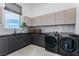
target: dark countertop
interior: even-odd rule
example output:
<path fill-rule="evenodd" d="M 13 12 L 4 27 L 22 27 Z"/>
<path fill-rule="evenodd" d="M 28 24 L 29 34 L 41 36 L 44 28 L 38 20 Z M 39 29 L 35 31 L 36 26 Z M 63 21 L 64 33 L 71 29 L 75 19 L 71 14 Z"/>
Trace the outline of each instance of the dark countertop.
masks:
<path fill-rule="evenodd" d="M 44 33 L 25 33 L 28 34 L 46 34 Z"/>
<path fill-rule="evenodd" d="M 0 35 L 0 37 L 12 36 L 14 36 L 19 35 L 26 34 L 28 33 L 17 33 L 15 34 L 8 34 Z"/>
<path fill-rule="evenodd" d="M 10 34 L 0 35 L 0 37 L 12 36 L 20 35 L 25 34 L 32 34 L 30 35 L 37 34 L 46 34 L 44 33 L 18 33 L 14 34 Z"/>

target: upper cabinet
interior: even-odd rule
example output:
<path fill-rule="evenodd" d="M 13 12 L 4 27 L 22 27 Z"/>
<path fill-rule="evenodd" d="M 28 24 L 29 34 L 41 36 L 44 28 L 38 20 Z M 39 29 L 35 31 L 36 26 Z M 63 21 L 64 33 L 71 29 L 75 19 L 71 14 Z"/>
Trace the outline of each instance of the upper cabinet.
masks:
<path fill-rule="evenodd" d="M 72 9 L 68 9 L 63 11 L 56 12 L 56 24 L 54 25 L 66 24 L 75 24 L 76 22 L 76 8 L 70 8 Z"/>
<path fill-rule="evenodd" d="M 30 23 L 33 27 L 34 26 L 38 26 L 51 25 L 58 25 L 71 24 L 75 24 L 76 22 L 76 8 L 72 8 L 65 10 L 56 12 L 49 14 L 35 17 L 31 18 L 31 23 L 30 22 L 29 24 L 29 22 L 29 18 L 27 22 L 28 22 L 27 24 L 30 26 Z"/>
<path fill-rule="evenodd" d="M 48 25 L 55 25 L 55 13 L 51 14 L 40 16 L 32 18 L 32 24 L 33 26 L 37 26 Z"/>
<path fill-rule="evenodd" d="M 75 24 L 76 22 L 76 8 L 72 8 L 64 11 L 65 12 L 64 17 L 65 15 L 65 24 Z"/>
<path fill-rule="evenodd" d="M 32 26 L 37 26 L 41 25 L 41 17 L 36 17 L 32 18 Z"/>
<path fill-rule="evenodd" d="M 56 12 L 56 20 L 55 18 L 56 22 L 56 25 L 63 24 L 65 23 L 64 19 L 65 15 L 64 17 L 64 11 L 59 11 L 61 12 Z"/>
<path fill-rule="evenodd" d="M 48 24 L 47 20 L 48 22 L 48 17 L 47 16 L 49 15 L 45 15 L 41 16 L 41 25 L 47 25 Z"/>
<path fill-rule="evenodd" d="M 40 26 L 42 23 L 41 16 L 37 17 L 36 18 L 36 22 L 37 24 L 35 25 Z"/>
<path fill-rule="evenodd" d="M 55 17 L 56 19 L 55 13 L 51 13 L 53 14 L 48 14 L 47 19 L 47 25 L 55 25 L 56 23 Z"/>
<path fill-rule="evenodd" d="M 30 18 L 26 16 L 25 15 L 24 20 L 27 26 L 31 26 L 32 25 L 31 22 L 32 22 L 31 18 Z"/>
<path fill-rule="evenodd" d="M 52 14 L 51 14 L 40 16 L 32 18 L 33 22 L 32 24 L 33 26 L 37 26 L 48 25 L 55 25 L 55 13 L 54 13 Z"/>

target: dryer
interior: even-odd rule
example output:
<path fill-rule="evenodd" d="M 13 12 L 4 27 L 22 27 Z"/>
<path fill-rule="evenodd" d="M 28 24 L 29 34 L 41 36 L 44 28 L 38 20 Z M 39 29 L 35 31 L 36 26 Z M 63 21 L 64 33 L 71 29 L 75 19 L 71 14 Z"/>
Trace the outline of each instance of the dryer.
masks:
<path fill-rule="evenodd" d="M 51 52 L 58 53 L 58 33 L 56 32 L 52 32 L 54 33 L 47 33 L 45 37 L 45 49 Z"/>
<path fill-rule="evenodd" d="M 58 53 L 65 56 L 78 56 L 79 50 L 78 52 L 79 47 L 78 49 L 79 43 L 79 36 L 75 34 L 64 33 L 60 33 L 62 34 L 59 34 L 59 46 Z"/>

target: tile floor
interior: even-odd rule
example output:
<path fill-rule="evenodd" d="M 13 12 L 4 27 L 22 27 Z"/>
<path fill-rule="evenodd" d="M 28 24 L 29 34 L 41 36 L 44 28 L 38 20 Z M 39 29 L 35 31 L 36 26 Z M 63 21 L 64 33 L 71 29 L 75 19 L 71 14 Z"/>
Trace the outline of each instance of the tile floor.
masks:
<path fill-rule="evenodd" d="M 6 56 L 60 56 L 60 55 L 47 51 L 43 48 L 35 45 L 30 45 L 28 46 L 27 46 L 23 48 L 12 53 Z"/>

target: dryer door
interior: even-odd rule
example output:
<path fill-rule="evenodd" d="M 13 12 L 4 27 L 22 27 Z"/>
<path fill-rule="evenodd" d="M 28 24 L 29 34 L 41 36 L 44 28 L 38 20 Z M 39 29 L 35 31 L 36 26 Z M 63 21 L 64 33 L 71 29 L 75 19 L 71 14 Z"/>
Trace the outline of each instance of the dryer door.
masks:
<path fill-rule="evenodd" d="M 64 39 L 60 40 L 60 45 L 63 50 L 67 52 L 71 52 L 75 51 L 77 47 L 76 43 L 72 38 L 68 37 L 65 37 L 67 38 L 62 38 Z"/>
<path fill-rule="evenodd" d="M 57 42 L 55 37 L 51 36 L 47 36 L 45 39 L 45 46 L 51 48 L 55 48 L 57 46 Z"/>

